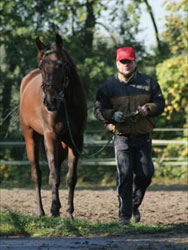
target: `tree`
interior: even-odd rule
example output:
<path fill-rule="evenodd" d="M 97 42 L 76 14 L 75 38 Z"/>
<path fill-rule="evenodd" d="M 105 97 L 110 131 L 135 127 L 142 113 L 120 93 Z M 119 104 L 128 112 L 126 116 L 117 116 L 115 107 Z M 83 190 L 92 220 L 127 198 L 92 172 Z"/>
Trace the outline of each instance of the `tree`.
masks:
<path fill-rule="evenodd" d="M 188 34 L 187 30 L 188 18 L 186 11 L 186 7 L 188 3 L 188 0 L 182 0 L 178 3 L 174 1 L 166 0 L 166 6 L 169 13 L 166 19 L 166 29 L 163 35 L 164 40 L 169 43 L 171 51 L 171 57 L 165 60 L 161 63 L 157 65 L 157 75 L 159 82 L 163 89 L 164 94 L 166 99 L 166 107 L 165 112 L 168 120 L 170 120 L 172 124 L 176 124 L 180 127 L 184 125 L 186 120 L 188 126 L 188 107 L 187 103 L 188 95 L 188 69 L 187 71 L 188 61 L 187 53 L 188 51 Z"/>
<path fill-rule="evenodd" d="M 155 34 L 156 41 L 157 43 L 158 53 L 162 53 L 162 46 L 157 25 L 153 12 L 152 6 L 150 5 L 148 0 L 132 0 L 130 4 L 129 5 L 129 10 L 130 10 L 132 14 L 133 12 L 135 16 L 137 16 L 137 20 L 138 18 L 138 16 L 136 15 L 141 14 L 139 13 L 135 15 L 137 10 L 137 13 L 139 8 L 140 9 L 141 4 L 143 4 L 144 3 L 146 7 L 146 11 L 147 11 L 151 19 L 151 23 L 152 22 Z"/>
<path fill-rule="evenodd" d="M 163 35 L 164 40 L 169 43 L 170 48 L 173 55 L 178 55 L 183 53 L 187 53 L 188 49 L 188 18 L 187 11 L 188 1 L 186 0 L 175 1 L 169 0 L 165 0 L 166 6 L 166 8 L 169 13 L 166 18 L 166 29 Z"/>
<path fill-rule="evenodd" d="M 163 90 L 166 101 L 166 108 L 165 110 L 167 119 L 169 120 L 173 119 L 176 122 L 178 126 L 183 126 L 182 122 L 183 123 L 185 122 L 185 118 L 188 113 L 187 99 L 188 97 L 188 72 L 187 67 L 188 65 L 187 56 L 183 54 L 181 54 L 181 55 L 170 58 L 157 65 L 157 74 L 159 82 Z"/>
<path fill-rule="evenodd" d="M 1 34 L 0 41 L 0 74 L 1 78 L 0 85 L 0 136 L 1 140 L 5 140 L 8 130 L 12 135 L 11 139 L 20 137 L 19 129 L 18 107 L 19 101 L 19 88 L 22 77 L 29 71 L 37 66 L 36 57 L 36 51 L 34 43 L 35 33 L 37 26 L 37 19 L 35 15 L 35 6 L 32 1 L 16 1 L 9 0 L 5 1 L 0 1 L 0 30 Z M 0 157 L 2 159 L 14 159 L 18 152 L 16 148 L 5 148 L 1 150 Z M 9 112 L 18 108 L 12 115 L 8 116 Z M 30 13 L 26 12 L 29 8 Z M 20 152 L 24 152 L 24 149 Z"/>
<path fill-rule="evenodd" d="M 69 52 L 78 68 L 84 83 L 88 99 L 94 101 L 96 90 L 101 83 L 107 78 L 114 74 L 115 51 L 117 47 L 125 44 L 134 46 L 138 52 L 138 62 L 143 58 L 144 50 L 142 45 L 135 41 L 134 35 L 138 32 L 138 20 L 127 14 L 127 9 L 123 0 L 113 0 L 117 4 L 108 6 L 109 1 L 105 0 L 70 0 L 62 0 L 58 1 L 44 0 L 35 1 L 29 0 L 8 0 L 6 1 L 0 0 L 0 9 L 1 21 L 0 29 L 1 33 L 0 44 L 1 59 L 0 71 L 1 75 L 0 88 L 1 99 L 0 100 L 0 116 L 1 122 L 6 117 L 8 112 L 19 103 L 19 88 L 21 80 L 25 74 L 37 66 L 37 51 L 35 47 L 35 39 L 38 35 L 46 44 L 49 40 L 53 40 L 56 32 L 60 34 L 64 39 L 64 47 Z M 1 135 L 4 136 L 9 126 L 11 119 L 10 115 L 1 125 Z M 96 36 L 96 32 L 101 25 L 107 28 L 107 39 L 104 39 L 104 35 Z M 106 25 L 97 21 L 105 13 L 109 14 Z M 114 40 L 109 43 L 109 37 L 112 37 L 112 32 Z"/>

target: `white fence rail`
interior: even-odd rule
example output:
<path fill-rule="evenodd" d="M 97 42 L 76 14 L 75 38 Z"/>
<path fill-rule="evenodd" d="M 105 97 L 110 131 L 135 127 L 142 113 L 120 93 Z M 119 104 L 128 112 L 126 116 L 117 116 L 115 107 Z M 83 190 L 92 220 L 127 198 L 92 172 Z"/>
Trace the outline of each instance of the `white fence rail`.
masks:
<path fill-rule="evenodd" d="M 83 166 L 116 166 L 116 161 L 112 158 L 103 158 L 97 159 L 91 158 L 93 159 L 89 159 L 85 160 L 81 159 L 79 160 L 79 164 Z M 154 162 L 158 162 L 162 165 L 178 166 L 187 165 L 188 167 L 188 159 L 186 158 L 167 158 L 157 159 L 153 158 Z M 152 142 L 153 146 L 157 146 L 178 145 L 187 145 L 187 149 L 188 147 L 188 141 L 184 140 L 161 140 L 153 139 Z M 84 147 L 86 148 L 99 147 L 103 147 L 109 141 L 107 140 L 97 140 L 89 139 L 84 142 Z M 8 146 L 9 147 L 21 146 L 19 147 L 25 146 L 25 142 L 23 141 L 0 141 L 0 146 L 4 147 Z M 13 161 L 0 160 L 0 165 L 29 165 L 29 161 L 25 161 L 11 160 Z M 188 134 L 188 129 L 178 128 L 157 128 L 153 130 L 155 131 L 168 132 L 185 132 L 185 130 Z M 86 133 L 91 134 L 95 134 L 97 130 L 93 131 L 89 131 Z M 45 165 L 47 165 L 47 161 L 41 161 L 40 164 Z M 98 135 L 101 132 L 105 132 L 104 131 L 100 130 L 102 131 L 97 131 Z M 111 142 L 108 146 L 109 147 L 113 146 Z"/>
<path fill-rule="evenodd" d="M 99 159 L 83 160 L 79 160 L 79 165 L 84 166 L 116 166 L 116 162 L 114 158 L 105 158 L 103 159 Z M 160 165 L 180 166 L 187 165 L 188 167 L 188 159 L 187 161 L 184 157 L 181 161 L 179 158 L 164 158 L 163 160 L 159 161 Z M 0 165 L 30 165 L 29 162 L 30 161 L 0 161 Z M 49 164 L 45 161 L 40 161 L 40 165 L 47 165 Z M 156 159 L 155 158 L 153 159 L 154 163 L 156 163 Z"/>
<path fill-rule="evenodd" d="M 153 139 L 152 142 L 153 145 L 158 145 L 160 146 L 172 144 L 170 145 L 180 144 L 178 145 L 187 144 L 188 146 L 188 141 L 184 140 L 157 140 Z M 99 146 L 103 146 L 109 141 L 107 140 L 93 140 L 91 141 L 86 141 L 84 144 L 84 146 L 88 147 Z M 1 146 L 24 146 L 25 144 L 25 142 L 23 141 L 11 141 L 7 142 L 9 141 L 3 142 L 1 140 L 0 145 Z M 109 145 L 110 147 L 110 144 Z"/>

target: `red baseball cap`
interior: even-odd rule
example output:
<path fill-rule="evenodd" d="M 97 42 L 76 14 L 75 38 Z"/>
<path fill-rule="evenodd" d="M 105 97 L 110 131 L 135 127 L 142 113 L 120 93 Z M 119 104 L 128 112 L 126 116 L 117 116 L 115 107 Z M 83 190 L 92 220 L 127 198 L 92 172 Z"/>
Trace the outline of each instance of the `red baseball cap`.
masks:
<path fill-rule="evenodd" d="M 116 50 L 116 61 L 120 61 L 126 59 L 131 61 L 135 61 L 136 59 L 135 52 L 133 48 L 131 47 L 123 47 Z"/>

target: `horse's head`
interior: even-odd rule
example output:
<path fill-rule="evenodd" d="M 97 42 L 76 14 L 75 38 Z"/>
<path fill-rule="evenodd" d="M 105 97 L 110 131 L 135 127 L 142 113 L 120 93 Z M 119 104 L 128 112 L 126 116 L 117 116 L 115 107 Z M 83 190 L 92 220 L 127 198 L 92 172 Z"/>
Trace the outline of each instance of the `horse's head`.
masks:
<path fill-rule="evenodd" d="M 70 68 L 69 62 L 63 49 L 63 45 L 62 38 L 58 35 L 56 35 L 56 42 L 49 46 L 44 45 L 38 37 L 36 40 L 37 47 L 39 51 L 39 67 L 41 71 L 43 81 L 41 86 L 43 91 L 43 102 L 49 111 L 56 111 L 63 100 L 64 93 L 64 89 L 68 86 L 69 82 Z"/>

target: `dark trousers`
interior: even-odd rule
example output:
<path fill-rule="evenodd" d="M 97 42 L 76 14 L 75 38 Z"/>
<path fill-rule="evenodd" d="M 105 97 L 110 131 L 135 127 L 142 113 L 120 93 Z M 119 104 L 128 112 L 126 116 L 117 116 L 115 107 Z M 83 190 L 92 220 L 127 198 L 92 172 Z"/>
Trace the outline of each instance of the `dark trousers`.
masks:
<path fill-rule="evenodd" d="M 152 147 L 151 140 L 149 134 L 137 137 L 114 135 L 114 145 L 115 153 L 117 164 L 117 174 L 118 172 L 117 181 L 117 185 L 119 204 L 119 216 L 125 218 L 130 219 L 132 215 L 132 209 L 139 207 L 144 197 L 145 192 L 147 188 L 151 183 L 151 179 L 154 173 L 154 166 L 152 160 Z"/>

